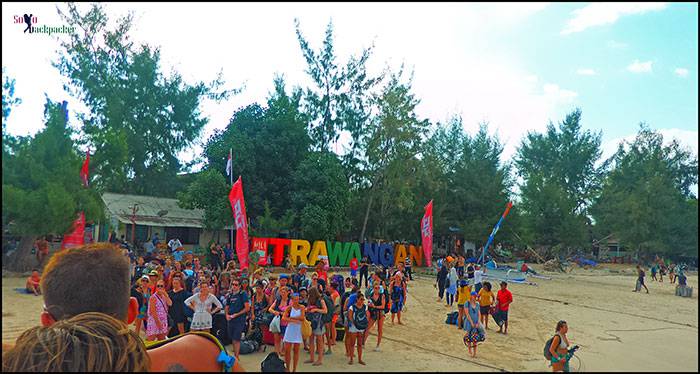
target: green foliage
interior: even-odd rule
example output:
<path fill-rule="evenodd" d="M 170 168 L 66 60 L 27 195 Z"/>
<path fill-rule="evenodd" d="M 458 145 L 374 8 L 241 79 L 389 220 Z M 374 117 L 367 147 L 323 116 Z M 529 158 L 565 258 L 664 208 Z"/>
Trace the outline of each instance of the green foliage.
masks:
<path fill-rule="evenodd" d="M 11 78 L 7 75 L 4 66 L 2 69 L 3 80 L 2 87 L 2 101 L 3 133 L 3 139 L 6 124 L 5 123 L 11 112 L 12 108 L 18 105 L 22 102 L 21 98 L 15 97 L 15 79 Z"/>
<path fill-rule="evenodd" d="M 361 183 L 361 166 L 363 149 L 362 144 L 367 133 L 366 127 L 370 120 L 373 98 L 372 91 L 382 80 L 385 75 L 372 76 L 367 72 L 366 65 L 373 51 L 373 45 L 364 49 L 358 56 L 351 56 L 345 64 L 338 63 L 333 43 L 333 26 L 331 21 L 327 26 L 322 47 L 318 51 L 314 51 L 302 34 L 299 21 L 295 18 L 295 29 L 302 53 L 307 64 L 306 72 L 313 81 L 313 86 L 306 89 L 304 97 L 304 108 L 309 118 L 309 132 L 314 149 L 324 151 L 329 150 L 331 143 L 337 141 L 342 130 L 350 134 L 350 145 L 342 160 L 352 181 Z"/>
<path fill-rule="evenodd" d="M 294 90 L 291 96 L 287 94 L 283 77 L 276 77 L 274 90 L 268 99 L 266 108 L 255 104 L 237 110 L 226 129 L 215 133 L 208 141 L 204 151 L 209 168 L 224 175 L 229 149 L 233 148 L 232 165 L 234 180 L 242 176 L 248 217 L 256 217 L 263 214 L 264 201 L 268 201 L 273 216 L 279 218 L 290 208 L 291 192 L 289 185 L 292 175 L 307 154 L 310 142 L 306 129 L 306 117 L 300 110 L 301 93 L 299 89 Z"/>
<path fill-rule="evenodd" d="M 89 112 L 79 116 L 87 140 L 96 150 L 93 162 L 97 177 L 95 181 L 100 187 L 110 191 L 162 196 L 173 196 L 175 191 L 171 182 L 183 167 L 176 155 L 191 146 L 207 121 L 198 108 L 203 97 L 220 101 L 234 91 L 219 89 L 223 83 L 220 77 L 210 83 L 200 82 L 188 85 L 176 71 L 168 77 L 161 73 L 159 49 L 147 45 L 135 46 L 128 36 L 132 26 L 132 14 L 119 19 L 113 29 L 107 29 L 107 17 L 101 5 L 95 4 L 84 14 L 80 14 L 75 4 L 69 3 L 65 12 L 59 9 L 59 13 L 66 24 L 83 31 L 71 35 L 69 40 L 62 42 L 63 53 L 54 65 L 70 82 L 69 90 L 89 108 Z"/>
<path fill-rule="evenodd" d="M 522 205 L 528 228 L 535 235 L 534 239 L 537 244 L 549 244 L 562 243 L 568 246 L 579 247 L 589 243 L 592 238 L 588 237 L 587 212 L 592 200 L 599 192 L 602 169 L 595 166 L 601 154 L 600 145 L 602 135 L 582 130 L 580 125 L 581 111 L 577 109 L 566 116 L 565 120 L 561 122 L 558 129 L 550 123 L 545 134 L 529 133 L 519 147 L 515 162 L 520 176 L 524 182 L 521 186 Z"/>
<path fill-rule="evenodd" d="M 60 104 L 54 103 L 47 99 L 45 110 L 46 127 L 34 137 L 21 144 L 15 153 L 3 159 L 3 222 L 11 223 L 10 228 L 15 234 L 26 235 L 63 234 L 69 229 L 79 211 L 85 211 L 86 221 L 96 221 L 103 218 L 103 210 L 101 198 L 94 188 L 85 189 L 79 177 L 79 172 L 84 158 L 77 153 L 71 137 L 72 130 L 67 125 L 65 114 Z"/>
<path fill-rule="evenodd" d="M 334 239 L 349 229 L 348 225 L 347 212 L 350 195 L 348 181 L 341 164 L 335 154 L 328 152 L 310 152 L 294 173 L 292 179 L 292 205 L 299 216 L 298 226 L 304 237 L 322 240 Z"/>
<path fill-rule="evenodd" d="M 603 189 L 593 209 L 595 219 L 603 234 L 614 233 L 624 245 L 629 248 L 649 253 L 680 253 L 697 256 L 698 239 L 697 199 L 690 192 L 689 187 L 698 181 L 698 160 L 688 151 L 683 149 L 675 140 L 669 145 L 663 146 L 663 136 L 642 125 L 634 141 L 626 144 L 620 144 L 617 153 L 609 160 L 612 168 L 605 179 Z"/>
<path fill-rule="evenodd" d="M 191 209 L 204 209 L 204 218 L 203 222 L 206 229 L 211 230 L 220 230 L 227 226 L 233 225 L 233 217 L 228 195 L 230 188 L 225 179 L 219 172 L 211 169 L 200 172 L 196 177 L 194 181 L 184 191 L 177 193 L 178 203 L 182 208 Z"/>
<path fill-rule="evenodd" d="M 290 208 L 285 215 L 278 219 L 274 217 L 268 201 L 264 201 L 263 215 L 257 217 L 256 222 L 257 224 L 252 228 L 254 236 L 271 237 L 275 237 L 283 231 L 288 230 L 294 227 L 295 214 Z"/>

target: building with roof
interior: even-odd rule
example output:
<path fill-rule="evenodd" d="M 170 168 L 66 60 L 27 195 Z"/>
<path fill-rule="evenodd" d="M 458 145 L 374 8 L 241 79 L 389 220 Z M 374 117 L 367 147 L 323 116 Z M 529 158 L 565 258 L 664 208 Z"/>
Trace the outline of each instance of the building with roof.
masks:
<path fill-rule="evenodd" d="M 216 231 L 205 230 L 203 225 L 204 211 L 200 209 L 186 209 L 179 207 L 177 199 L 138 195 L 111 193 L 107 192 L 102 195 L 102 199 L 105 205 L 105 212 L 108 222 L 101 222 L 96 225 L 95 232 L 97 232 L 96 241 L 107 241 L 110 233 L 113 229 L 119 238 L 123 235 L 128 241 L 132 241 L 132 225 L 136 224 L 133 232 L 136 243 L 142 243 L 151 238 L 157 233 L 160 239 L 167 241 L 173 238 L 178 238 L 186 249 L 204 248 L 213 239 L 223 244 L 230 241 L 230 227 Z"/>

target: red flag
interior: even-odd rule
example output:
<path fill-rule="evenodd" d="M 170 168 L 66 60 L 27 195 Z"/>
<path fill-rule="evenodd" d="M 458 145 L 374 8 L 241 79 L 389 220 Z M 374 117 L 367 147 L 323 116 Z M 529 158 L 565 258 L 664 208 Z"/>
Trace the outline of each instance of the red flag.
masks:
<path fill-rule="evenodd" d="M 247 221 L 244 198 L 243 193 L 241 176 L 238 179 L 231 188 L 229 195 L 229 200 L 231 205 L 235 223 L 236 231 L 236 252 L 242 269 L 248 268 L 248 260 L 249 246 Z"/>
<path fill-rule="evenodd" d="M 424 252 L 425 256 L 425 260 L 428 267 L 432 266 L 431 263 L 432 252 L 433 230 L 433 219 L 432 215 L 433 205 L 432 199 L 425 207 L 425 213 L 421 221 L 421 225 L 422 245 Z"/>
<path fill-rule="evenodd" d="M 86 187 L 88 186 L 89 166 L 90 155 L 88 150 L 87 155 L 80 172 L 80 177 L 83 182 L 84 186 Z"/>
<path fill-rule="evenodd" d="M 68 234 L 64 235 L 61 245 L 61 249 L 70 248 L 76 247 L 84 245 L 85 218 L 84 213 L 79 211 L 78 217 L 74 222 L 72 228 L 72 232 Z"/>

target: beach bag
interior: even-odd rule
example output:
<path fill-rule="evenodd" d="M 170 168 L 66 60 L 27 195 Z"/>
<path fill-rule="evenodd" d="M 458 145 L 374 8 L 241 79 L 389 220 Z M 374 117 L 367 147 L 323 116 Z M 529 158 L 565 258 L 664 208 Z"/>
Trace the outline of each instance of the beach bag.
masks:
<path fill-rule="evenodd" d="M 285 362 L 282 360 L 276 352 L 270 352 L 261 363 L 261 372 L 286 372 Z"/>
<path fill-rule="evenodd" d="M 552 357 L 550 350 L 553 340 L 556 335 L 555 335 L 546 341 L 544 348 L 543 354 L 545 359 L 549 361 L 551 361 Z"/>
<path fill-rule="evenodd" d="M 274 336 L 267 325 L 263 325 L 261 326 L 262 334 L 262 340 L 263 344 L 270 345 L 274 345 Z"/>
<path fill-rule="evenodd" d="M 307 321 L 309 320 L 305 320 L 302 322 L 301 329 L 302 337 L 305 339 L 311 336 L 312 332 L 311 322 Z"/>
<path fill-rule="evenodd" d="M 274 333 L 272 334 L 277 334 L 281 333 L 281 326 L 280 328 L 281 319 L 279 315 L 276 315 L 272 320 L 269 326 L 270 332 Z"/>
<path fill-rule="evenodd" d="M 455 325 L 457 324 L 458 318 L 458 312 L 450 312 L 452 313 L 447 313 L 447 317 L 445 321 L 446 324 Z"/>
<path fill-rule="evenodd" d="M 344 340 L 345 332 L 345 326 L 339 323 L 337 323 L 335 327 L 336 331 L 336 341 L 342 341 Z"/>
<path fill-rule="evenodd" d="M 316 330 L 323 326 L 323 319 L 324 315 L 320 313 L 308 313 L 306 316 L 306 320 L 310 322 L 310 325 L 313 330 Z"/>
<path fill-rule="evenodd" d="M 362 306 L 364 307 L 361 309 L 357 309 L 357 307 L 353 305 L 353 323 L 356 329 L 360 330 L 364 330 L 367 328 L 368 324 L 367 314 L 366 307 Z"/>

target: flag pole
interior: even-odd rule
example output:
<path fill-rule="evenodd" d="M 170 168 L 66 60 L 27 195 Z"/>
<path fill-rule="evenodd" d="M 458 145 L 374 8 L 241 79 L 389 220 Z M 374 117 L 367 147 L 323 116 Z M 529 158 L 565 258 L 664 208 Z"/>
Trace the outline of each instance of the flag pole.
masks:
<path fill-rule="evenodd" d="M 231 188 L 233 185 L 233 179 L 232 160 L 232 148 L 230 148 L 229 157 L 229 158 L 231 161 L 231 169 L 229 174 L 230 178 L 230 182 Z M 230 243 L 232 251 L 233 251 L 234 246 L 233 235 L 233 225 L 230 230 Z"/>

